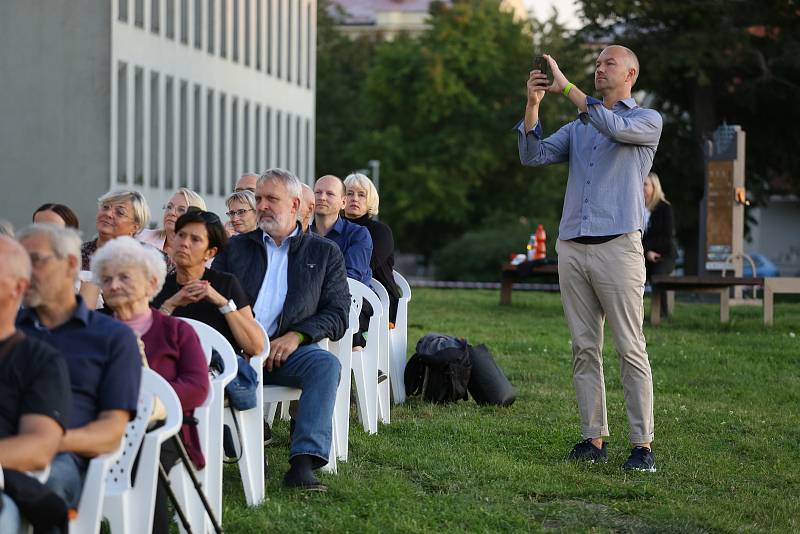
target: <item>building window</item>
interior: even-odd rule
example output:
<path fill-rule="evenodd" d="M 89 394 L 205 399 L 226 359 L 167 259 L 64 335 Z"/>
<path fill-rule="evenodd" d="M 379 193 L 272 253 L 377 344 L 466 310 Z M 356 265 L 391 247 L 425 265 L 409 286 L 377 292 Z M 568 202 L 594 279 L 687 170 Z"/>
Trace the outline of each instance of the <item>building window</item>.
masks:
<path fill-rule="evenodd" d="M 160 6 L 161 2 L 166 0 L 150 0 L 150 19 L 151 27 L 150 29 L 152 33 L 159 34 L 161 27 L 161 19 Z"/>
<path fill-rule="evenodd" d="M 227 180 L 227 172 L 226 165 L 228 162 L 228 156 L 226 138 L 227 101 L 225 94 L 221 94 L 219 102 L 219 145 L 218 149 L 219 157 L 219 192 L 224 195 L 228 191 Z"/>
<path fill-rule="evenodd" d="M 272 48 L 273 38 L 273 25 L 274 21 L 273 16 L 273 0 L 266 0 L 267 4 L 267 17 L 266 26 L 264 30 L 264 37 L 266 40 L 267 48 L 265 60 L 267 64 L 267 74 L 272 74 L 273 70 Z"/>
<path fill-rule="evenodd" d="M 311 77 L 312 61 L 315 51 L 312 45 L 312 32 L 314 28 L 312 26 L 312 17 L 311 4 L 310 1 L 307 5 L 306 24 L 306 87 L 310 89 L 311 87 Z"/>
<path fill-rule="evenodd" d="M 150 187 L 157 188 L 159 181 L 159 151 L 160 143 L 164 141 L 159 137 L 159 123 L 161 114 L 160 105 L 160 98 L 161 94 L 159 85 L 160 79 L 160 75 L 155 72 L 151 72 L 150 81 L 150 172 Z"/>
<path fill-rule="evenodd" d="M 199 50 L 202 50 L 202 41 L 204 24 L 203 23 L 203 0 L 192 0 L 194 5 L 193 11 L 194 21 L 194 47 Z"/>
<path fill-rule="evenodd" d="M 255 26 L 255 64 L 258 71 L 262 70 L 263 59 L 262 54 L 262 45 L 264 36 L 262 35 L 263 29 L 262 21 L 263 9 L 263 0 L 256 0 Z"/>
<path fill-rule="evenodd" d="M 135 0 L 134 5 L 134 25 L 144 29 L 144 4 L 145 0 Z"/>
<path fill-rule="evenodd" d="M 128 22 L 128 0 L 118 0 L 118 20 L 121 22 Z"/>
<path fill-rule="evenodd" d="M 126 183 L 127 153 L 127 94 L 128 90 L 127 85 L 128 68 L 127 64 L 120 62 L 117 71 L 117 170 L 117 174 L 116 178 L 118 183 Z"/>
<path fill-rule="evenodd" d="M 171 76 L 167 76 L 165 87 L 165 174 L 164 187 L 168 190 L 173 189 L 173 182 L 175 163 L 174 159 L 178 148 L 175 144 L 175 100 L 174 81 Z"/>
<path fill-rule="evenodd" d="M 292 82 L 293 65 L 292 60 L 293 62 L 293 39 L 292 35 L 293 27 L 293 0 L 288 0 L 288 5 L 287 37 L 287 81 Z"/>
<path fill-rule="evenodd" d="M 166 1 L 166 37 L 175 40 L 175 4 L 176 0 L 163 0 Z"/>
<path fill-rule="evenodd" d="M 205 155 L 206 159 L 206 194 L 212 195 L 214 191 L 214 148 L 215 116 L 215 107 L 214 90 L 208 89 L 206 97 L 206 123 L 205 127 L 206 145 L 206 151 Z"/>
<path fill-rule="evenodd" d="M 134 104 L 133 117 L 134 121 L 133 174 L 133 183 L 140 186 L 143 185 L 143 173 L 144 175 L 143 162 L 144 114 L 144 73 L 141 67 L 134 68 Z"/>
<path fill-rule="evenodd" d="M 216 37 L 215 33 L 216 11 L 215 12 L 216 4 L 216 0 L 208 0 L 207 9 L 207 52 L 213 55 L 214 53 L 215 42 Z"/>
<path fill-rule="evenodd" d="M 224 58 L 228 57 L 228 44 L 227 40 L 228 32 L 228 2 L 231 0 L 220 0 L 220 56 Z"/>
<path fill-rule="evenodd" d="M 283 49 L 283 0 L 277 0 L 277 27 L 276 36 L 277 58 L 277 77 L 281 79 L 282 75 L 283 59 L 282 55 Z"/>

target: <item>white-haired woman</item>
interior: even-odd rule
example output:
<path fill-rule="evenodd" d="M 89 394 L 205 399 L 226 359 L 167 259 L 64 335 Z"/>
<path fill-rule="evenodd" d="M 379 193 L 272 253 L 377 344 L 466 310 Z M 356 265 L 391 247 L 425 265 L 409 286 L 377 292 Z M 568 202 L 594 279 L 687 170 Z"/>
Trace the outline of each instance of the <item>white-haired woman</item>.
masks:
<path fill-rule="evenodd" d="M 652 171 L 644 178 L 643 189 L 646 209 L 645 214 L 645 229 L 642 240 L 645 257 L 646 277 L 648 282 L 653 275 L 670 275 L 675 268 L 676 249 L 674 239 L 674 227 L 672 206 L 666 199 L 658 175 Z M 666 299 L 662 299 L 662 312 L 665 316 L 668 311 Z"/>
<path fill-rule="evenodd" d="M 346 195 L 344 213 L 346 218 L 350 221 L 366 227 L 372 239 L 373 247 L 370 266 L 374 278 L 384 286 L 389 294 L 390 304 L 390 322 L 395 323 L 398 302 L 401 295 L 399 290 L 394 282 L 393 274 L 394 260 L 394 243 L 392 231 L 388 225 L 375 219 L 379 211 L 379 198 L 378 193 L 372 181 L 363 174 L 355 173 L 346 177 L 344 181 Z"/>
<path fill-rule="evenodd" d="M 149 306 L 149 301 L 161 290 L 166 274 L 166 265 L 160 252 L 154 248 L 143 244 L 128 236 L 112 239 L 98 250 L 91 260 L 92 275 L 103 291 L 106 306 L 112 310 L 114 317 L 126 324 L 142 339 L 149 367 L 160 375 L 172 386 L 181 402 L 184 417 L 192 417 L 194 410 L 205 401 L 210 388 L 205 354 L 192 327 L 181 320 L 165 315 Z M 184 424 L 180 434 L 192 463 L 200 470 L 205 464 L 196 427 Z M 153 532 L 169 532 L 169 527 L 165 491 L 160 482 L 157 492 Z M 161 462 L 167 471 L 178 462 L 177 450 L 168 442 L 162 447 Z"/>
<path fill-rule="evenodd" d="M 158 229 L 143 229 L 138 236 L 139 240 L 155 247 L 170 255 L 175 235 L 175 221 L 191 207 L 195 207 L 205 211 L 206 207 L 205 202 L 201 196 L 195 192 L 187 188 L 182 187 L 177 190 L 163 207 L 162 227 Z"/>
<path fill-rule="evenodd" d="M 230 221 L 224 226 L 229 236 L 246 233 L 256 229 L 258 224 L 256 208 L 255 194 L 248 190 L 234 192 L 226 199 L 227 215 Z"/>

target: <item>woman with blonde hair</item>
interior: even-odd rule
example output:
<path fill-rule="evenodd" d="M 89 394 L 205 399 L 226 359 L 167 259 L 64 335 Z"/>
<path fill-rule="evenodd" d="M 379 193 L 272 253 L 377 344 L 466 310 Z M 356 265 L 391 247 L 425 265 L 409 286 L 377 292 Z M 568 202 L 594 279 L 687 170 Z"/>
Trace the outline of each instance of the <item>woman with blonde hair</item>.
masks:
<path fill-rule="evenodd" d="M 225 225 L 225 229 L 229 236 L 246 233 L 255 230 L 258 225 L 255 196 L 250 190 L 234 191 L 226 200 L 227 214 L 229 221 Z"/>
<path fill-rule="evenodd" d="M 182 215 L 186 213 L 189 207 L 196 207 L 204 211 L 206 210 L 206 205 L 202 197 L 195 192 L 187 188 L 182 187 L 177 190 L 163 207 L 162 226 L 160 229 L 145 229 L 139 235 L 139 240 L 155 247 L 169 255 L 175 235 L 175 222 Z"/>
<path fill-rule="evenodd" d="M 644 179 L 643 189 L 646 209 L 644 216 L 645 221 L 642 241 L 645 257 L 646 274 L 648 282 L 652 275 L 670 275 L 675 267 L 676 250 L 674 239 L 674 227 L 672 206 L 666 199 L 658 175 L 654 172 L 650 172 Z M 666 299 L 661 301 L 666 306 Z"/>
<path fill-rule="evenodd" d="M 366 227 L 374 244 L 370 264 L 373 277 L 385 287 L 389 295 L 390 305 L 390 322 L 394 323 L 396 318 L 397 306 L 401 294 L 394 281 L 393 273 L 394 261 L 394 243 L 392 231 L 389 226 L 375 218 L 379 211 L 379 198 L 377 190 L 371 180 L 363 174 L 354 173 L 347 176 L 344 181 L 346 195 L 344 214 L 349 221 Z"/>

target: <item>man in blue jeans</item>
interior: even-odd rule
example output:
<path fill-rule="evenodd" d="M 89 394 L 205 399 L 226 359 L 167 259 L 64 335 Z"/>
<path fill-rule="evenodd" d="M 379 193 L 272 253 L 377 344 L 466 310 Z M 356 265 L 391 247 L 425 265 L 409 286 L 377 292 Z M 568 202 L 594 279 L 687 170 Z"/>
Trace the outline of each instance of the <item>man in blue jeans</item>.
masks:
<path fill-rule="evenodd" d="M 303 392 L 299 400 L 295 427 L 290 450 L 290 468 L 284 477 L 286 487 L 322 491 L 326 489 L 312 471 L 327 464 L 332 440 L 332 417 L 341 367 L 335 355 L 317 347 L 315 343 L 325 338 L 337 341 L 344 333 L 348 324 L 350 299 L 343 257 L 335 243 L 310 233 L 303 233 L 298 222 L 298 215 L 301 202 L 301 183 L 295 175 L 282 169 L 269 169 L 259 178 L 256 188 L 256 204 L 258 212 L 259 228 L 251 232 L 234 236 L 224 251 L 216 257 L 212 267 L 236 275 L 250 300 L 256 317 L 270 337 L 270 353 L 265 363 L 264 383 L 301 388 Z"/>

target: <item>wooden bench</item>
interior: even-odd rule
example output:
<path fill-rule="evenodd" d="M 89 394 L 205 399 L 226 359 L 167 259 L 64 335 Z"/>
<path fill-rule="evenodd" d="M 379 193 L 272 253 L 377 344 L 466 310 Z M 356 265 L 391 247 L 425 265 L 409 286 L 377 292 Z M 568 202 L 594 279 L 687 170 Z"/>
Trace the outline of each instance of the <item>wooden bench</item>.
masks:
<path fill-rule="evenodd" d="M 519 265 L 505 264 L 501 269 L 501 282 L 500 305 L 510 305 L 512 297 L 513 284 L 519 280 L 533 276 L 558 276 L 558 267 L 557 263 L 547 263 L 537 264 L 533 262 L 524 262 Z"/>
<path fill-rule="evenodd" d="M 763 300 L 763 320 L 765 325 L 773 325 L 773 308 L 774 294 L 779 293 L 789 293 L 800 294 L 800 277 L 772 277 L 764 279 Z"/>
<path fill-rule="evenodd" d="M 661 303 L 667 291 L 717 292 L 720 296 L 720 321 L 724 323 L 729 321 L 729 313 L 730 301 L 729 296 L 730 288 L 734 286 L 764 286 L 764 278 L 756 277 L 732 277 L 710 276 L 682 276 L 678 277 L 666 275 L 654 275 L 651 281 L 653 285 L 653 291 L 651 303 L 651 325 L 660 325 L 661 317 Z M 765 303 L 765 323 L 766 321 L 766 301 Z M 772 312 L 770 299 L 770 317 Z"/>

